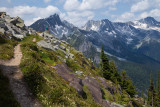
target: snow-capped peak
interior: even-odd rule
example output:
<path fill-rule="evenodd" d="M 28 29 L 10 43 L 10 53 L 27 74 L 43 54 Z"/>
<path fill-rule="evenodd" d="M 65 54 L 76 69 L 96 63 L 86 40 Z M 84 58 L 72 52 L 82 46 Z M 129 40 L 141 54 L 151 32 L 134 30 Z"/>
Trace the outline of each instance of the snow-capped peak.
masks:
<path fill-rule="evenodd" d="M 95 21 L 91 20 L 87 22 L 81 29 L 89 31 L 93 30 L 94 31 L 98 31 L 102 23 L 101 21 Z"/>
<path fill-rule="evenodd" d="M 134 26 L 136 28 L 147 30 L 156 30 L 160 32 L 160 22 L 156 21 L 153 17 L 149 17 L 139 20 L 133 21 L 132 26 Z"/>

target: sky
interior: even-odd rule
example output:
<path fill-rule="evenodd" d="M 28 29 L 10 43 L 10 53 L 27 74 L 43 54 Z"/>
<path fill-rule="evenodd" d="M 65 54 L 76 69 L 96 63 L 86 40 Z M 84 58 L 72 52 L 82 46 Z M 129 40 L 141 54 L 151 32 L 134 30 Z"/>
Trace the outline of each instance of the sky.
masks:
<path fill-rule="evenodd" d="M 84 25 L 88 20 L 96 20 L 109 19 L 110 21 L 117 22 L 123 22 L 136 20 L 144 18 L 148 16 L 154 17 L 156 20 L 160 21 L 160 0 L 0 0 L 0 11 L 5 11 L 9 15 L 13 17 L 19 16 L 20 17 L 24 20 L 26 25 L 30 25 L 34 22 L 39 19 L 46 18 L 56 13 L 60 15 L 61 20 L 66 20 L 76 26 L 80 27 Z"/>

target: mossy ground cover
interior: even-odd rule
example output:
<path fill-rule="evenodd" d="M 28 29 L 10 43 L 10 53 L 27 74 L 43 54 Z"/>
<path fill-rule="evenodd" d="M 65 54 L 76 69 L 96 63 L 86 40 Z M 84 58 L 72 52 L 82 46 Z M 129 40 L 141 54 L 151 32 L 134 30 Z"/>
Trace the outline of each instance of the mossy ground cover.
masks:
<path fill-rule="evenodd" d="M 6 77 L 2 74 L 2 70 L 0 68 L 0 107 L 20 107 L 20 106 L 17 101 L 16 101 L 12 92 L 9 87 L 9 81 L 7 77 Z"/>

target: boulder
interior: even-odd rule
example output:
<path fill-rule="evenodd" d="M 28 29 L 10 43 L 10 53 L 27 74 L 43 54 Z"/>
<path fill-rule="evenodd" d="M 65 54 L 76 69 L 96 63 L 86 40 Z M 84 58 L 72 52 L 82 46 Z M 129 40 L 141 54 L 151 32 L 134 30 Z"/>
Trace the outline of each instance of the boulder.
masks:
<path fill-rule="evenodd" d="M 18 34 L 14 34 L 13 36 L 17 39 L 18 39 L 22 40 L 24 37 L 24 35 Z"/>
<path fill-rule="evenodd" d="M 1 19 L 0 22 L 0 28 L 5 28 L 6 26 L 4 20 Z"/>
<path fill-rule="evenodd" d="M 4 34 L 5 32 L 6 31 L 2 28 L 0 28 L 0 32 Z"/>
<path fill-rule="evenodd" d="M 79 75 L 83 74 L 83 71 L 76 71 L 75 73 Z"/>
<path fill-rule="evenodd" d="M 6 14 L 6 12 L 0 12 L 0 16 L 1 18 L 5 16 Z"/>
<path fill-rule="evenodd" d="M 20 28 L 24 28 L 25 26 L 24 22 L 21 18 L 17 17 L 12 19 L 11 19 L 10 23 L 11 23 Z"/>
<path fill-rule="evenodd" d="M 31 28 L 28 29 L 29 34 L 36 35 L 37 35 L 36 31 Z"/>
<path fill-rule="evenodd" d="M 60 45 L 59 47 L 63 50 L 66 51 L 66 48 L 64 46 Z"/>
<path fill-rule="evenodd" d="M 69 52 L 69 56 L 68 54 L 69 58 L 74 59 L 74 55 L 70 53 Z"/>
<path fill-rule="evenodd" d="M 7 23 L 10 23 L 12 18 L 8 15 L 7 14 L 4 18 Z"/>
<path fill-rule="evenodd" d="M 55 47 L 54 47 L 50 44 L 43 40 L 42 40 L 38 42 L 37 41 L 37 45 L 40 47 L 42 47 L 46 49 L 55 51 Z"/>
<path fill-rule="evenodd" d="M 50 43 L 52 43 L 52 45 L 60 45 L 60 42 L 58 40 L 54 40 Z"/>
<path fill-rule="evenodd" d="M 44 32 L 43 34 L 44 38 L 48 39 L 53 37 L 53 35 L 48 33 L 49 32 Z"/>
<path fill-rule="evenodd" d="M 115 87 L 111 85 L 112 83 L 111 84 L 107 82 L 104 78 L 100 77 L 97 78 L 101 81 L 101 83 L 105 89 L 109 91 L 112 95 L 116 93 L 117 91 Z"/>

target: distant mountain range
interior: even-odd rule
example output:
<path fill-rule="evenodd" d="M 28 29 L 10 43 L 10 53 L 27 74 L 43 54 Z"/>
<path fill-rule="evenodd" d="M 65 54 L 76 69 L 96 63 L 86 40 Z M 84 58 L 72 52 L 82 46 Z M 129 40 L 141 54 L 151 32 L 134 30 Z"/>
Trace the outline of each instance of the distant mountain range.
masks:
<path fill-rule="evenodd" d="M 36 30 L 41 32 L 45 31 L 47 27 L 48 27 L 51 33 L 52 33 L 60 39 L 62 39 L 66 41 L 80 51 L 83 52 L 86 57 L 91 58 L 97 63 L 100 61 L 100 56 L 99 54 L 101 45 L 103 45 L 106 53 L 110 57 L 116 61 L 116 63 L 120 69 L 126 69 L 130 77 L 134 80 L 135 84 L 140 86 L 137 88 L 145 88 L 142 86 L 137 81 L 143 82 L 145 81 L 149 83 L 147 79 L 148 76 L 150 71 L 158 71 L 159 68 L 160 70 L 160 22 L 156 21 L 153 17 L 148 17 L 140 20 L 127 22 L 126 23 L 118 22 L 112 22 L 107 19 L 102 20 L 98 21 L 91 20 L 87 22 L 84 26 L 80 28 L 76 27 L 72 24 L 66 21 L 63 21 L 60 19 L 58 14 L 55 14 L 45 19 L 41 19 L 32 24 L 30 27 Z M 136 75 L 142 75 L 141 76 L 140 80 L 135 80 Z M 140 71 L 144 71 L 143 73 L 139 74 L 138 74 L 138 70 Z M 139 68 L 138 69 L 134 69 L 133 65 L 134 66 Z M 144 78 L 144 73 L 148 74 Z M 154 72 L 153 75 L 156 75 L 156 72 Z M 144 86 L 147 88 L 148 84 Z M 123 65 L 125 62 L 126 66 Z M 132 73 L 135 72 L 134 74 Z"/>

